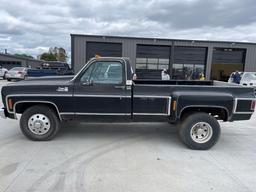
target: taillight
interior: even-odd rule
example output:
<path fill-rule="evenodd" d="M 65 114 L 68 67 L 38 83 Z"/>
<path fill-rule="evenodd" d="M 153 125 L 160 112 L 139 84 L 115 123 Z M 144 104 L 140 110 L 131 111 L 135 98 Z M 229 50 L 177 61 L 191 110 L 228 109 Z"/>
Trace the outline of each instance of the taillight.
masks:
<path fill-rule="evenodd" d="M 254 112 L 256 104 L 256 100 L 253 100 L 251 103 L 251 110 L 253 110 Z"/>
<path fill-rule="evenodd" d="M 18 71 L 18 74 L 22 74 L 23 72 L 22 71 Z"/>

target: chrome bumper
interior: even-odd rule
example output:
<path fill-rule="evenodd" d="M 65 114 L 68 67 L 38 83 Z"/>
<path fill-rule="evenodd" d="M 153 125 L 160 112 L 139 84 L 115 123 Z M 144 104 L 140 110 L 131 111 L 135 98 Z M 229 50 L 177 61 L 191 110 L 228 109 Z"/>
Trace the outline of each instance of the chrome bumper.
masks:
<path fill-rule="evenodd" d="M 0 109 L 0 117 L 6 119 L 7 118 L 5 114 L 5 110 L 4 109 Z"/>

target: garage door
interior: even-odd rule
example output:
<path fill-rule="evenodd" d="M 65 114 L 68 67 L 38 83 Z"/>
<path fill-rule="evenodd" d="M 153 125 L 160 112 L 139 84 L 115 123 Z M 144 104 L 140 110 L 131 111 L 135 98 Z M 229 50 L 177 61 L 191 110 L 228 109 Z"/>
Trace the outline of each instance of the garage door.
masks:
<path fill-rule="evenodd" d="M 136 64 L 136 73 L 139 79 L 160 79 L 161 77 L 161 71 L 164 69 L 169 69 L 170 56 L 171 52 L 171 48 L 170 46 L 150 45 L 137 45 Z"/>
<path fill-rule="evenodd" d="M 228 81 L 229 77 L 231 73 L 237 70 L 239 71 L 243 71 L 244 69 L 246 50 L 244 49 L 221 48 L 220 48 L 214 48 L 213 53 L 213 57 L 211 73 L 211 79 L 216 80 L 224 81 Z"/>
<path fill-rule="evenodd" d="M 122 44 L 120 43 L 115 43 L 97 42 L 87 42 L 86 45 L 86 58 L 87 62 L 90 58 L 95 57 L 95 55 L 99 55 L 103 57 L 122 57 Z"/>
<path fill-rule="evenodd" d="M 172 70 L 172 78 L 174 79 L 178 79 L 195 80 L 199 79 L 201 75 L 205 73 L 205 66 L 206 62 L 207 48 L 203 47 L 194 47 L 176 46 L 174 49 L 174 62 Z"/>

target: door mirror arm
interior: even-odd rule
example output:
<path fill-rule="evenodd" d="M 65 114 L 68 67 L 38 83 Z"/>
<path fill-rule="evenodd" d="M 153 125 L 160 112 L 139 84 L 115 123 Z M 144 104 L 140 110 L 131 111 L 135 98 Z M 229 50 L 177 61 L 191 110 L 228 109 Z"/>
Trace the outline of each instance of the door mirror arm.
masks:
<path fill-rule="evenodd" d="M 87 80 L 84 82 L 82 82 L 82 85 L 91 86 L 93 85 L 93 81 L 91 80 Z"/>

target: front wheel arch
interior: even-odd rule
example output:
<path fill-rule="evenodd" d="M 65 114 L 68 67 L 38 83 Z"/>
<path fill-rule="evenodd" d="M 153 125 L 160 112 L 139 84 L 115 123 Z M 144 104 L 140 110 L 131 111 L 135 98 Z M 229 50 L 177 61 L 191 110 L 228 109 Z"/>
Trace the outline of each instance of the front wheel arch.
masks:
<path fill-rule="evenodd" d="M 21 114 L 29 108 L 33 106 L 38 105 L 45 106 L 51 108 L 55 113 L 60 121 L 62 121 L 62 119 L 60 115 L 59 109 L 58 109 L 57 105 L 52 102 L 46 101 L 20 101 L 14 104 L 14 112 L 16 116 L 16 113 Z"/>

